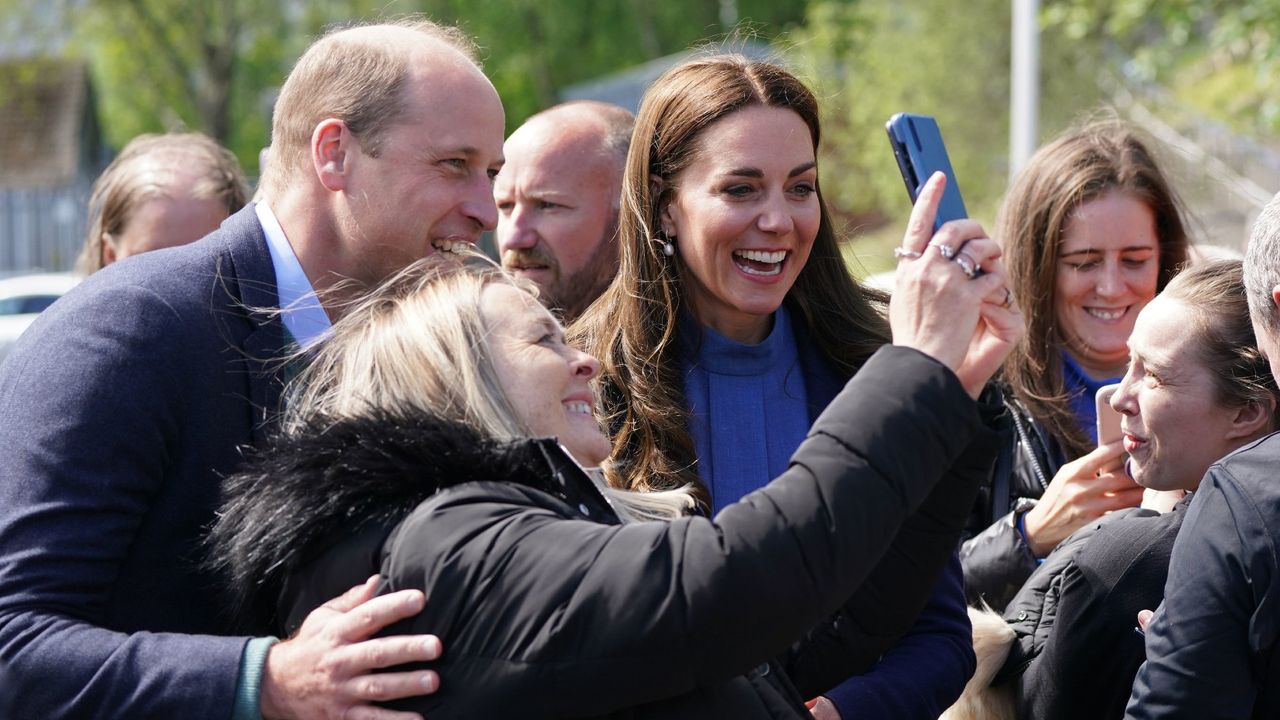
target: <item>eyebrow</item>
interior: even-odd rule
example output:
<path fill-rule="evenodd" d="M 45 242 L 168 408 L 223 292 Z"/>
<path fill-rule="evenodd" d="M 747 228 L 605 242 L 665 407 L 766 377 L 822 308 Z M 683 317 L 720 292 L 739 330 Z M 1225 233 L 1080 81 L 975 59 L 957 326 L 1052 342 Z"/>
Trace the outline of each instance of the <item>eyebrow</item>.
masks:
<path fill-rule="evenodd" d="M 1176 371 L 1175 364 L 1169 361 L 1168 357 L 1150 353 L 1134 352 L 1131 349 L 1131 363 L 1135 360 L 1142 363 L 1143 366 L 1157 373 L 1161 378 L 1166 380 L 1176 377 L 1175 372 Z"/>
<path fill-rule="evenodd" d="M 462 145 L 435 149 L 433 153 L 435 157 L 440 158 L 456 154 L 461 154 L 466 156 L 470 159 L 475 157 L 481 154 L 480 149 L 474 146 L 468 145 Z M 493 164 L 500 167 L 505 165 L 505 156 L 499 155 Z"/>
<path fill-rule="evenodd" d="M 550 317 L 543 317 L 539 319 L 538 323 L 543 330 L 552 334 L 556 334 L 560 332 L 561 328 L 560 324 Z"/>
<path fill-rule="evenodd" d="M 1102 254 L 1107 251 L 1095 248 L 1086 248 L 1078 250 L 1060 254 L 1060 257 L 1067 257 L 1084 254 Z M 1158 251 L 1158 247 L 1154 248 L 1145 246 L 1131 246 L 1122 248 L 1117 251 L 1122 253 L 1129 252 L 1149 251 L 1154 252 Z"/>
<path fill-rule="evenodd" d="M 757 178 L 762 178 L 764 174 L 759 168 L 745 167 L 731 169 L 724 174 L 728 175 Z M 787 178 L 794 177 L 816 167 L 816 161 L 811 161 L 802 164 L 794 168 L 788 173 Z"/>

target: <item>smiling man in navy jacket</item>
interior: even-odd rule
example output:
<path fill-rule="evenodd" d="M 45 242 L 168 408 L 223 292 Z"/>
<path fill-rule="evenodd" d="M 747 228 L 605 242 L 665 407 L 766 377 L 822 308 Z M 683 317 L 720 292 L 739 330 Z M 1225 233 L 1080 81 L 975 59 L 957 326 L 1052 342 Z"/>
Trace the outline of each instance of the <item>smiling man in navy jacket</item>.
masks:
<path fill-rule="evenodd" d="M 94 275 L 39 318 L 0 368 L 0 654 L 6 699 L 22 717 L 235 718 L 341 716 L 354 706 L 382 716 L 369 702 L 432 692 L 440 681 L 430 670 L 372 675 L 374 669 L 439 655 L 438 639 L 422 636 L 368 640 L 376 630 L 423 607 L 417 591 L 370 600 L 371 582 L 314 612 L 297 636 L 284 642 L 235 635 L 231 610 L 219 603 L 216 578 L 202 568 L 201 537 L 219 500 L 220 479 L 238 466 L 241 446 L 259 443 L 278 404 L 286 352 L 318 342 L 352 295 L 419 257 L 473 241 L 497 222 L 491 183 L 502 162 L 504 115 L 497 94 L 474 62 L 470 41 L 455 30 L 420 20 L 332 32 L 308 48 L 283 87 L 273 120 L 273 140 L 259 199 L 196 244 L 139 256 Z"/>

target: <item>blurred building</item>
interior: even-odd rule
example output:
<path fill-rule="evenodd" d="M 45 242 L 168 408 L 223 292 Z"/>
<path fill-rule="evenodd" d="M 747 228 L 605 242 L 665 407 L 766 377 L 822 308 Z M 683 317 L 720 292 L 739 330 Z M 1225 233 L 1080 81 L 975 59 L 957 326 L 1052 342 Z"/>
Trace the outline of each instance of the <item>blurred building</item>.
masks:
<path fill-rule="evenodd" d="M 84 236 L 86 205 L 92 183 L 109 159 L 97 113 L 92 85 L 86 64 L 81 60 L 45 58 L 14 58 L 0 61 L 0 274 L 38 269 L 63 270 L 71 268 Z"/>

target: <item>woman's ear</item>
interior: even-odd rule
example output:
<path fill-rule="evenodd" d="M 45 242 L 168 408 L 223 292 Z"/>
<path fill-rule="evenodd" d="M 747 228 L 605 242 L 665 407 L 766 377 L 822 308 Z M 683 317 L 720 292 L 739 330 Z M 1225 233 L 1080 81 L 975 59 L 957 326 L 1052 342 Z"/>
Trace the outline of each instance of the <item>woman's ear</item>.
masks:
<path fill-rule="evenodd" d="M 104 232 L 101 237 L 100 260 L 102 268 L 108 266 L 116 261 L 116 251 L 114 245 L 114 241 L 110 233 Z"/>
<path fill-rule="evenodd" d="M 1236 412 L 1226 438 L 1230 440 L 1247 439 L 1275 430 L 1270 423 L 1275 411 L 1275 399 L 1269 397 L 1262 400 L 1250 402 L 1240 407 Z"/>
<path fill-rule="evenodd" d="M 659 217 L 664 235 L 669 238 L 677 237 L 676 224 L 672 217 L 670 201 L 659 206 Z M 652 202 L 657 203 L 667 185 L 663 179 L 657 174 L 650 174 L 650 197 Z"/>

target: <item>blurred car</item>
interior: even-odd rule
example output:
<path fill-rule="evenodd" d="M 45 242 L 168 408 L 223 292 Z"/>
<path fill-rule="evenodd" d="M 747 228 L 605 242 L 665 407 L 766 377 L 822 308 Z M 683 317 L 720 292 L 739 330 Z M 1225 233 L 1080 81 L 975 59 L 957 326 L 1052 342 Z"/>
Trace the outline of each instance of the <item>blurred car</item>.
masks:
<path fill-rule="evenodd" d="M 12 345 L 37 315 L 83 279 L 74 273 L 62 273 L 41 273 L 13 276 L 0 279 L 0 358 L 7 354 Z"/>

